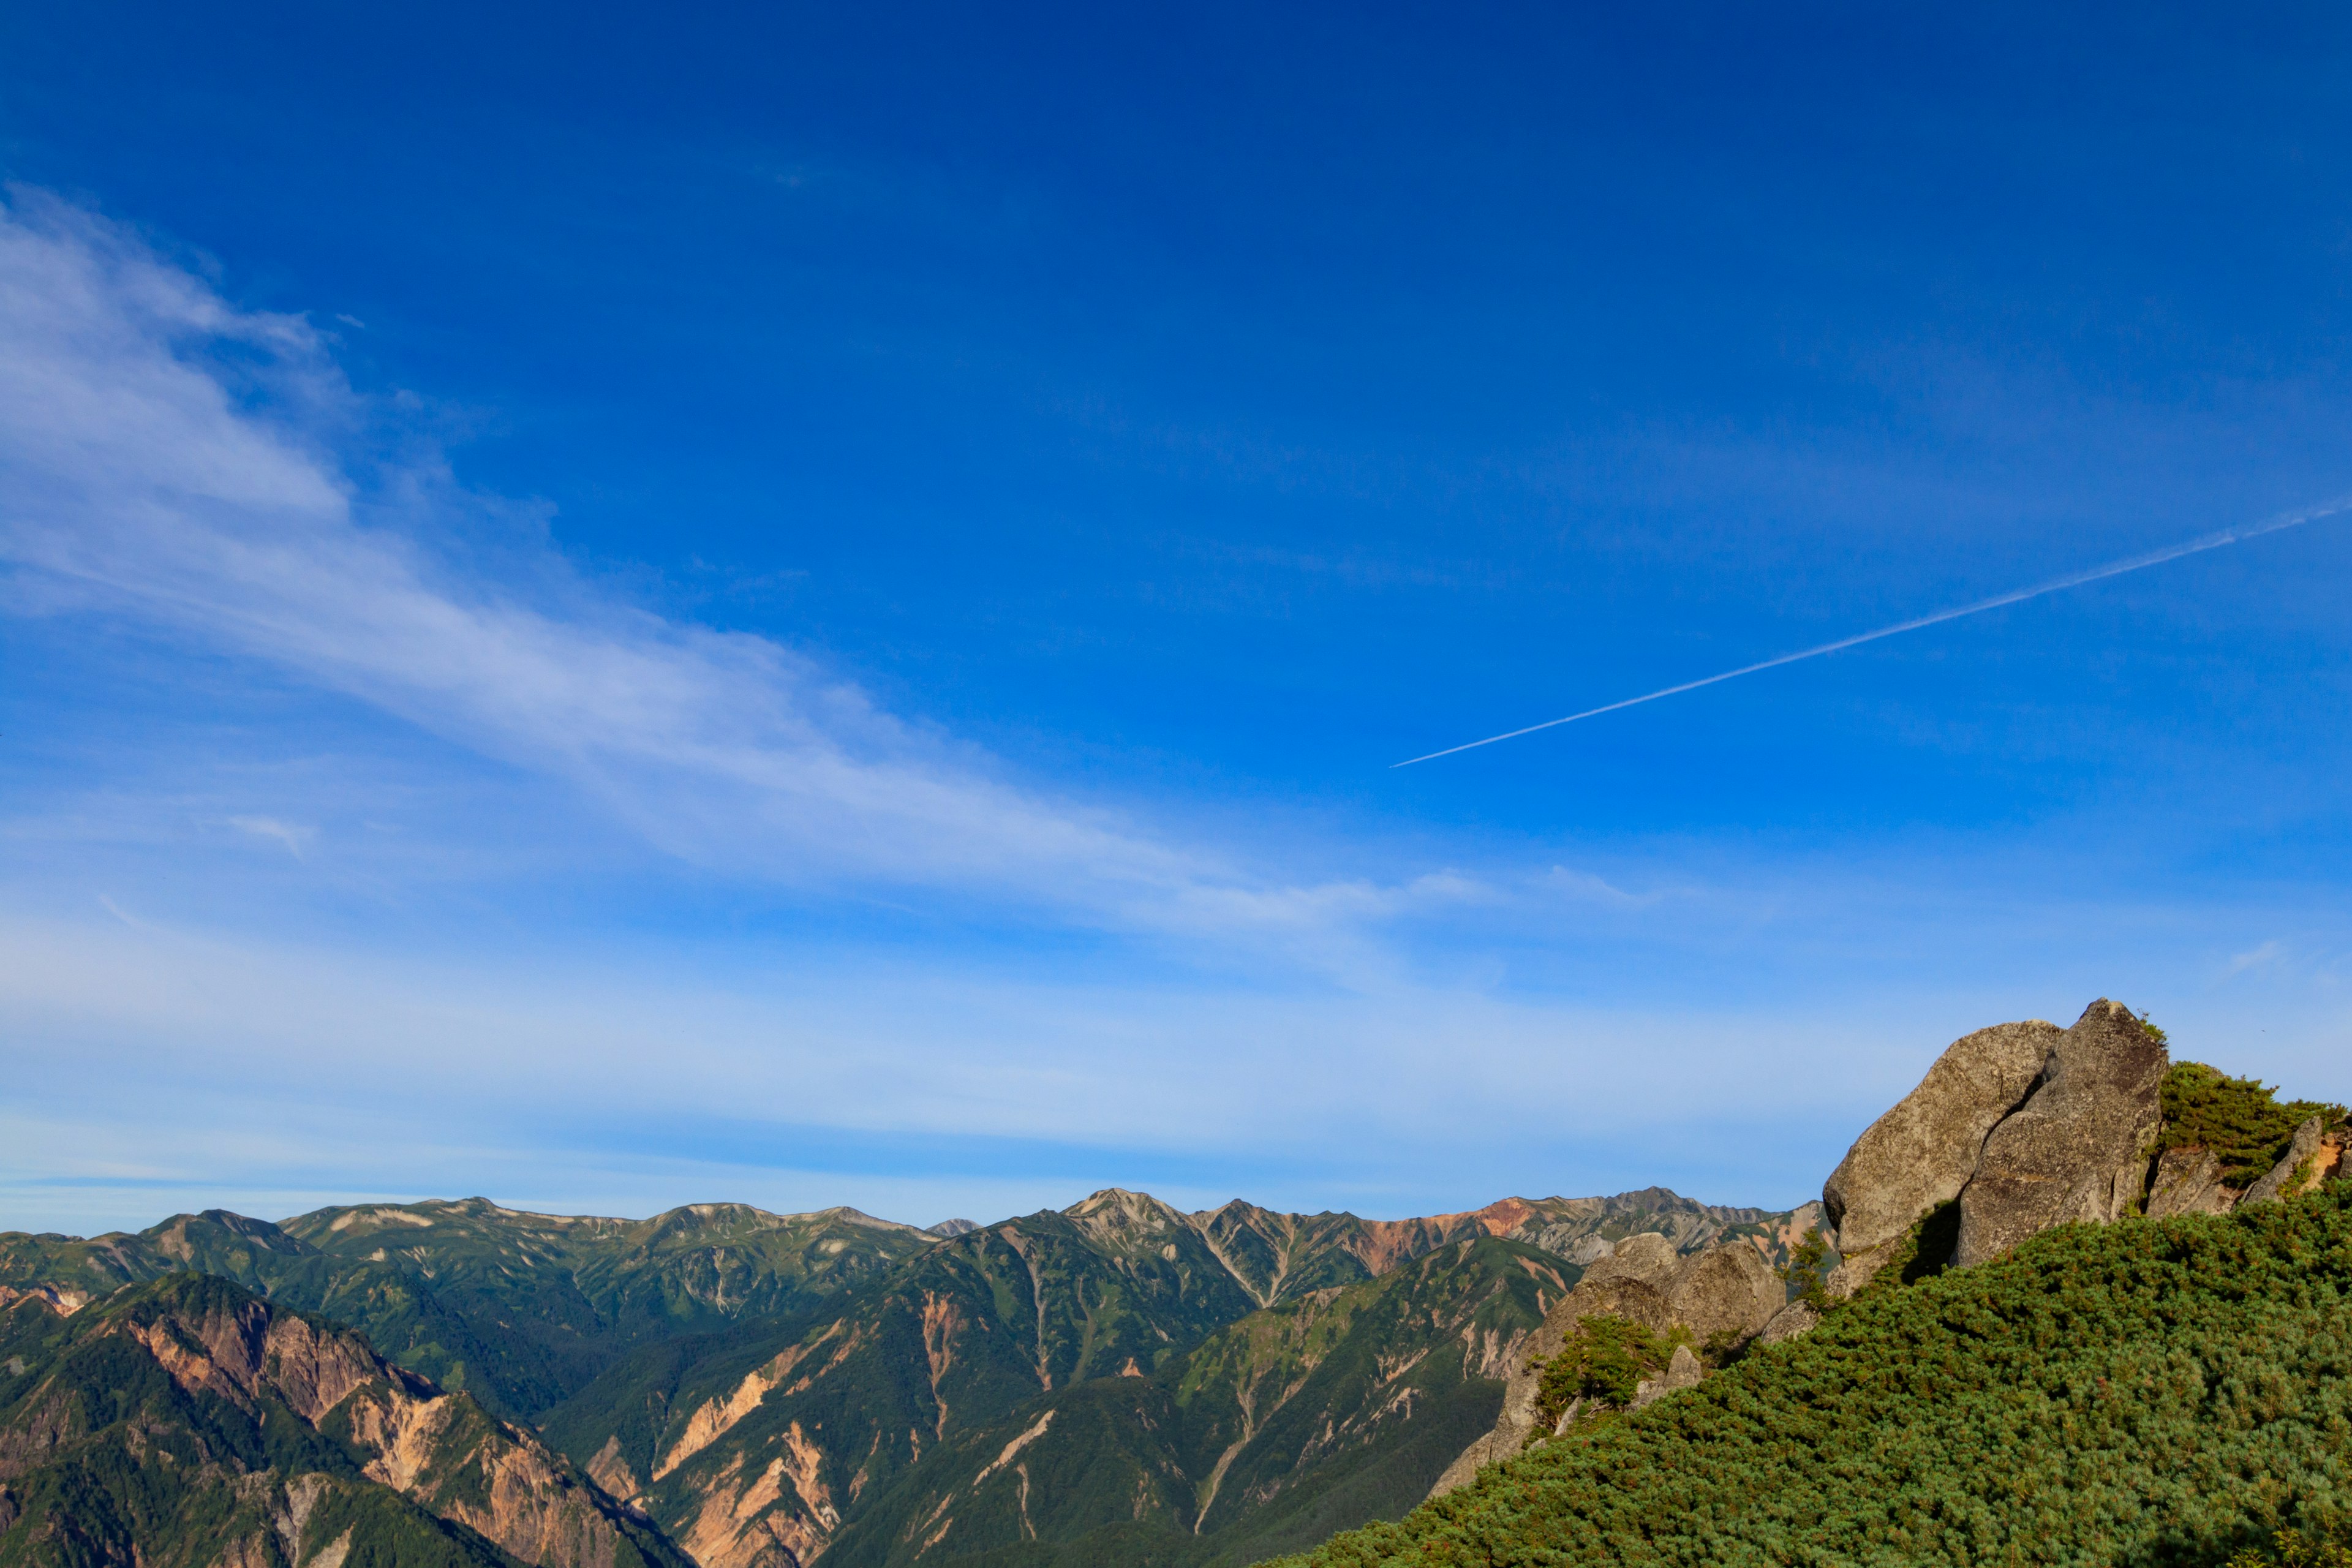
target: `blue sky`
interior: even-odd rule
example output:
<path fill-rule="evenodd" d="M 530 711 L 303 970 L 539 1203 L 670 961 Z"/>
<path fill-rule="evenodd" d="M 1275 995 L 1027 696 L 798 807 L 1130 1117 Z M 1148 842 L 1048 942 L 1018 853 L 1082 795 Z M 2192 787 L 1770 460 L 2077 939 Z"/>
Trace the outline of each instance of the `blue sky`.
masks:
<path fill-rule="evenodd" d="M 2168 1025 L 2179 1050 L 2313 1094 L 2352 1100 L 2347 870 L 2352 521 L 2331 521 L 1402 772 L 1391 763 L 2352 491 L 2350 21 L 2322 6 L 1893 15 L 1867 8 L 970 10 L 92 6 L 0 16 L 0 1226 L 89 1231 L 215 1203 L 274 1216 L 330 1200 L 482 1193 L 526 1206 L 629 1213 L 708 1198 L 988 1220 L 1117 1185 L 1387 1216 L 1661 1182 L 1716 1201 L 1793 1205 L 1956 1034 L 2116 994 Z"/>

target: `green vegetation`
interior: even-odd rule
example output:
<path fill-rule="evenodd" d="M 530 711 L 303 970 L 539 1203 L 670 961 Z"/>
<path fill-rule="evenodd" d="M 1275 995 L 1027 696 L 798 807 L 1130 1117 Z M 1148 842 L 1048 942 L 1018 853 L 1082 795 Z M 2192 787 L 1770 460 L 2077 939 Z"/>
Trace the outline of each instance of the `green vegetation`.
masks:
<path fill-rule="evenodd" d="M 141 1233 L 84 1239 L 54 1235 L 0 1234 L 0 1287 L 57 1286 L 100 1298 L 124 1285 L 189 1270 L 231 1279 L 279 1303 L 328 1315 L 362 1330 L 381 1353 L 447 1389 L 467 1391 L 504 1418 L 537 1420 L 641 1345 L 683 1335 L 719 1333 L 744 1321 L 804 1320 L 932 1244 L 932 1237 L 842 1210 L 780 1216 L 740 1205 L 690 1205 L 642 1222 L 524 1214 L 477 1199 L 324 1209 L 276 1225 L 218 1210 L 176 1216 Z"/>
<path fill-rule="evenodd" d="M 2314 1195 L 2229 1215 L 2065 1227 L 2032 1238 L 2009 1258 L 1854 1299 L 1809 1336 L 1759 1350 L 1696 1390 L 1541 1447 L 1412 1514 L 1330 1541 L 1293 1568 L 1464 1565 L 2071 1563 L 2221 1565 L 2246 1551 L 2315 1563 L 2322 1544 L 2352 1538 L 2352 1184 L 2333 1182 Z"/>
<path fill-rule="evenodd" d="M 2275 1532 L 2269 1552 L 2250 1546 L 2231 1556 L 2225 1568 L 2272 1568 L 2272 1564 L 2283 1564 L 2284 1568 L 2352 1568 L 2352 1545 L 2306 1539 L 2300 1531 L 2289 1529 Z"/>
<path fill-rule="evenodd" d="M 1775 1263 L 1786 1260 L 1785 1215 L 1699 1205 L 1654 1187 L 1610 1198 L 1512 1200 L 1475 1213 L 1376 1224 L 1345 1215 L 1287 1215 L 1237 1203 L 1200 1216 L 1119 1191 L 946 1240 L 843 1210 L 793 1217 L 729 1205 L 691 1205 L 643 1222 L 517 1213 L 479 1199 L 328 1208 L 273 1225 L 215 1210 L 96 1239 L 0 1233 L 0 1286 L 59 1291 L 68 1304 L 188 1272 L 230 1279 L 271 1301 L 352 1323 L 387 1358 L 541 1434 L 560 1454 L 708 1554 L 819 1550 L 844 1565 L 902 1562 L 952 1520 L 923 1561 L 1242 1563 L 1405 1511 L 1497 1415 L 1504 1357 L 1581 1272 L 1565 1255 L 1643 1230 L 1682 1245 L 1752 1237 Z M 466 1474 L 452 1472 L 417 1516 L 471 1497 Z M 1007 1445 L 1050 1414 L 1051 1427 L 992 1473 Z"/>
<path fill-rule="evenodd" d="M 911 1468 L 868 1498 L 822 1560 L 839 1568 L 895 1568 L 912 1562 L 1085 1568 L 1104 1564 L 1236 1565 L 1309 1545 L 1371 1519 L 1400 1517 L 1416 1504 L 1449 1463 L 1495 1423 L 1504 1390 L 1486 1358 L 1534 1326 L 1575 1281 L 1575 1267 L 1528 1246 L 1495 1237 L 1453 1244 L 1376 1279 L 1252 1313 L 1165 1362 L 1156 1373 L 1082 1381 L 1009 1409 L 988 1424 L 950 1430 Z"/>
<path fill-rule="evenodd" d="M 1826 1282 L 1829 1247 L 1818 1228 L 1809 1230 L 1790 1250 L 1788 1261 L 1776 1271 L 1791 1289 L 1794 1299 L 1801 1300 L 1818 1311 L 1826 1311 L 1832 1303 Z"/>
<path fill-rule="evenodd" d="M 2298 1126 L 2315 1114 L 2332 1125 L 2347 1118 L 2344 1106 L 2313 1101 L 2280 1101 L 2273 1089 L 2253 1079 L 2231 1078 L 2202 1063 L 2180 1062 L 2171 1067 L 2161 1085 L 2164 1130 L 2155 1152 L 2179 1147 L 2204 1147 L 2214 1153 L 2224 1183 L 2242 1189 L 2269 1172 L 2284 1154 Z"/>
<path fill-rule="evenodd" d="M 1548 1436 L 1564 1412 L 1578 1401 L 1589 1401 L 1605 1409 L 1621 1409 L 1630 1404 L 1641 1381 L 1664 1372 L 1677 1345 L 1694 1344 L 1690 1332 L 1678 1325 L 1661 1334 L 1633 1320 L 1610 1314 L 1595 1314 L 1583 1318 L 1566 1336 L 1560 1352 L 1540 1364 L 1536 1425 L 1530 1441 Z"/>
<path fill-rule="evenodd" d="M 137 1563 L 150 1568 L 205 1568 L 227 1561 L 253 1567 L 310 1560 L 341 1537 L 345 1568 L 517 1568 L 515 1557 L 450 1513 L 488 1506 L 482 1466 L 524 1443 L 463 1395 L 453 1396 L 405 1494 L 368 1477 L 383 1446 L 354 1429 L 353 1407 L 391 1389 L 391 1376 L 358 1339 L 310 1316 L 261 1306 L 250 1292 L 220 1278 L 182 1273 L 130 1288 L 66 1318 L 36 1299 L 0 1312 L 0 1568 L 79 1568 Z M 691 1568 L 688 1560 L 545 1451 L 551 1489 L 545 1524 L 612 1568 Z M 314 1421 L 289 1398 L 315 1394 L 314 1375 L 339 1379 L 370 1371 Z M 316 1330 L 285 1364 L 268 1333 L 289 1318 Z"/>

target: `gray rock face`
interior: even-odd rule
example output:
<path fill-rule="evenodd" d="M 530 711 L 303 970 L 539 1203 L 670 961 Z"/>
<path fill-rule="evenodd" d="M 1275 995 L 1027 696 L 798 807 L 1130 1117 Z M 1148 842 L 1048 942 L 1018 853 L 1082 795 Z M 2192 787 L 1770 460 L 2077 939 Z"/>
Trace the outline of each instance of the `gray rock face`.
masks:
<path fill-rule="evenodd" d="M 1770 1319 L 1757 1337 L 1757 1343 L 1769 1345 L 1804 1334 L 1820 1324 L 1821 1314 L 1808 1303 L 1801 1300 L 1790 1301 Z"/>
<path fill-rule="evenodd" d="M 2218 1214 L 2229 1212 L 2239 1201 L 2237 1191 L 2222 1184 L 2218 1160 L 2210 1150 L 2194 1146 L 2168 1149 L 2158 1158 L 2145 1212 L 2152 1218 L 2191 1213 Z"/>
<path fill-rule="evenodd" d="M 1761 1330 L 1779 1308 L 1785 1292 L 1781 1283 L 1754 1247 L 1741 1240 L 1682 1257 L 1664 1236 L 1641 1232 L 1622 1240 L 1608 1256 L 1598 1258 L 1522 1346 L 1507 1372 L 1504 1403 L 1495 1428 L 1465 1448 L 1428 1494 L 1436 1497 L 1469 1481 L 1483 1465 L 1518 1453 L 1536 1426 L 1540 1365 L 1559 1352 L 1569 1335 L 1585 1317 L 1603 1314 L 1628 1318 L 1657 1332 L 1681 1322 L 1702 1340 L 1726 1329 L 1744 1338 Z M 1687 1358 L 1695 1384 L 1705 1369 L 1686 1347 L 1681 1347 L 1664 1377 L 1671 1380 Z"/>
<path fill-rule="evenodd" d="M 1696 1386 L 1705 1377 L 1705 1370 L 1699 1360 L 1687 1345 L 1677 1345 L 1665 1372 L 1656 1378 L 1643 1380 L 1638 1384 L 1629 1408 L 1641 1409 L 1671 1393 Z"/>
<path fill-rule="evenodd" d="M 1958 1195 L 1976 1171 L 1990 1132 L 2026 1100 L 2065 1032 L 2047 1021 L 2031 1020 L 1977 1030 L 1948 1046 L 1913 1090 L 1864 1131 L 1824 1184 L 1823 1200 L 1841 1261 L 1827 1283 L 1833 1295 L 1849 1296 L 1874 1275 L 1892 1247 L 1927 1212 Z"/>
<path fill-rule="evenodd" d="M 2316 1183 L 2308 1179 L 2317 1176 L 2316 1165 L 2325 1130 L 2323 1120 L 2314 1115 L 2298 1127 L 2289 1149 L 2273 1168 L 2247 1189 L 2241 1205 L 2247 1205 L 2272 1201 L 2304 1191 Z M 2314 1168 L 2305 1173 L 2306 1182 L 2296 1182 L 2296 1173 L 2308 1163 Z"/>
<path fill-rule="evenodd" d="M 1742 1244 L 1711 1248 L 1684 1260 L 1666 1289 L 1666 1305 L 1669 1321 L 1686 1326 L 1702 1344 L 1719 1332 L 1743 1339 L 1759 1332 L 1786 1301 L 1786 1287 L 1756 1249 Z"/>
<path fill-rule="evenodd" d="M 2101 998 L 2055 1043 L 2043 1080 L 2021 1109 L 1992 1128 L 1973 1176 L 1960 1194 L 1961 1221 L 1956 1263 L 1966 1266 L 2003 1255 L 2029 1236 L 2055 1225 L 2079 1221 L 2109 1222 L 2131 1211 L 2140 1195 L 2148 1149 L 2160 1124 L 2159 1085 L 2169 1062 L 2166 1052 L 2126 1007 Z"/>

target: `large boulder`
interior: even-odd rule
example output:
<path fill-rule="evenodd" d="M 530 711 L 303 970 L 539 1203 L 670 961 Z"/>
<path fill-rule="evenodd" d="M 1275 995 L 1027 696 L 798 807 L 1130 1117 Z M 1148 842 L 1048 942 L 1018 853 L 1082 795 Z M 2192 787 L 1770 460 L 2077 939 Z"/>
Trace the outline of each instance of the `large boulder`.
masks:
<path fill-rule="evenodd" d="M 2167 1150 L 2158 1160 L 2145 1210 L 2151 1218 L 2194 1213 L 2219 1214 L 2229 1212 L 2239 1201 L 2239 1193 L 2223 1183 L 2218 1158 L 2210 1150 L 2199 1146 L 2185 1146 Z"/>
<path fill-rule="evenodd" d="M 1973 1174 L 1960 1194 L 1960 1228 L 1955 1263 L 1966 1266 L 2000 1256 L 2032 1235 L 2056 1225 L 2080 1221 L 2108 1222 L 2132 1212 L 2141 1195 L 2148 1153 L 2161 1121 L 2159 1087 L 2169 1062 L 2164 1047 L 2126 1007 L 2101 998 L 2055 1043 L 2042 1081 L 2021 1108 L 1993 1127 Z"/>
<path fill-rule="evenodd" d="M 2241 1203 L 2247 1205 L 2294 1195 L 2317 1185 L 2321 1175 L 2319 1160 L 2326 1129 L 2324 1119 L 2315 1116 L 2306 1119 L 2296 1130 L 2289 1149 L 2272 1170 L 2248 1188 Z"/>
<path fill-rule="evenodd" d="M 1975 1173 L 1989 1133 L 2027 1099 L 2065 1032 L 2048 1021 L 2030 1020 L 1979 1029 L 1949 1045 L 1914 1089 L 1864 1131 L 1823 1185 L 1823 1202 L 1841 1261 L 1826 1281 L 1832 1295 L 1846 1297 L 1869 1280 L 1897 1243 L 1927 1213 L 1958 1195 Z"/>
<path fill-rule="evenodd" d="M 1756 1335 L 1787 1300 L 1785 1283 L 1754 1247 L 1736 1244 L 1708 1248 L 1684 1260 L 1669 1282 L 1665 1295 L 1668 1321 L 1684 1325 L 1702 1345 L 1719 1335 L 1738 1341 Z"/>

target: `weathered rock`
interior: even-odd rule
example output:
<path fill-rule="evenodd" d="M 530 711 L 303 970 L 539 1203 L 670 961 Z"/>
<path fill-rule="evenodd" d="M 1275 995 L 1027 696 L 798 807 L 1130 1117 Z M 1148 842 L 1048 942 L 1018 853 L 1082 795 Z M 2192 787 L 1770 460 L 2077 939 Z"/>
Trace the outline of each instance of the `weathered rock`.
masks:
<path fill-rule="evenodd" d="M 1685 1325 L 1702 1344 L 1719 1334 L 1743 1341 L 1759 1331 L 1786 1301 L 1785 1284 L 1755 1248 L 1741 1244 L 1710 1248 L 1683 1260 L 1665 1290 L 1669 1321 Z"/>
<path fill-rule="evenodd" d="M 2321 1151 L 2325 1124 L 2320 1117 L 2313 1116 L 2298 1126 L 2289 1149 L 2273 1168 L 2247 1189 L 2241 1205 L 2249 1205 L 2297 1194 L 2316 1186 L 2320 1178 L 2318 1156 Z"/>
<path fill-rule="evenodd" d="M 2227 1213 L 2239 1203 L 2239 1193 L 2222 1183 L 2218 1159 L 2209 1149 L 2194 1146 L 2168 1149 L 2159 1157 L 2149 1190 L 2146 1212 L 2151 1218 L 2194 1213 L 2217 1214 Z"/>
<path fill-rule="evenodd" d="M 1790 1301 L 1774 1315 L 1757 1336 L 1755 1343 L 1769 1345 L 1804 1334 L 1818 1325 L 1821 1321 L 1821 1313 L 1808 1303 L 1801 1300 Z"/>
<path fill-rule="evenodd" d="M 1833 1296 L 1849 1296 L 1874 1276 L 1892 1247 L 1925 1214 L 1958 1195 L 1976 1170 L 1989 1133 L 2025 1100 L 2065 1032 L 2045 1021 L 2031 1020 L 1977 1030 L 1948 1046 L 1913 1090 L 1864 1131 L 1824 1184 L 1823 1201 L 1841 1260 L 1827 1282 Z"/>
<path fill-rule="evenodd" d="M 1642 1408 L 1672 1393 L 1697 1385 L 1706 1375 L 1705 1368 L 1688 1345 L 1677 1345 L 1666 1370 L 1657 1378 L 1641 1380 L 1630 1403 L 1630 1408 Z"/>
<path fill-rule="evenodd" d="M 1781 1283 L 1754 1247 L 1744 1241 L 1712 1247 L 1688 1256 L 1678 1255 L 1667 1237 L 1640 1232 L 1620 1241 L 1607 1256 L 1598 1258 L 1521 1347 L 1507 1369 L 1504 1403 L 1495 1428 L 1468 1447 L 1448 1468 L 1428 1495 L 1438 1496 L 1469 1481 L 1483 1465 L 1518 1453 L 1536 1426 L 1540 1366 L 1560 1351 L 1568 1336 L 1584 1318 L 1602 1314 L 1628 1318 L 1657 1332 L 1681 1322 L 1702 1340 L 1726 1329 L 1741 1339 L 1759 1331 L 1780 1303 Z"/>
<path fill-rule="evenodd" d="M 2159 1085 L 2169 1062 L 2166 1051 L 2126 1007 L 2101 998 L 2054 1044 L 2042 1082 L 2017 1111 L 1998 1123 L 1986 1142 L 1975 1173 L 1960 1194 L 1961 1220 L 1956 1263 L 1966 1266 L 2003 1255 L 2028 1237 L 2053 1226 L 2078 1221 L 2109 1222 L 2132 1211 L 2140 1196 L 2149 1148 L 2160 1123 Z"/>
<path fill-rule="evenodd" d="M 1673 1243 L 1660 1234 L 1645 1232 L 1629 1236 L 1615 1245 L 1608 1256 L 1595 1260 L 1580 1279 L 1579 1289 L 1609 1285 L 1623 1280 L 1635 1280 L 1663 1290 L 1683 1263 Z"/>

